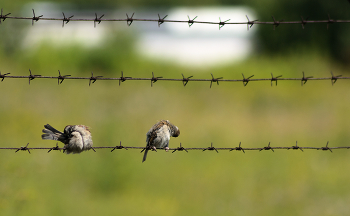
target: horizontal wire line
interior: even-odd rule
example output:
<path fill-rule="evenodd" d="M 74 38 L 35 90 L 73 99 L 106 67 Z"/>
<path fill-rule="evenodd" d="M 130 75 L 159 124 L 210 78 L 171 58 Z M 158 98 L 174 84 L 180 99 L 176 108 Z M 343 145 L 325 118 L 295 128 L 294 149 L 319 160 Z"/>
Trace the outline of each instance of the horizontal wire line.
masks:
<path fill-rule="evenodd" d="M 331 71 L 331 77 L 322 77 L 316 78 L 312 76 L 305 77 L 304 71 L 302 77 L 298 78 L 283 78 L 280 76 L 274 77 L 272 73 L 270 78 L 252 78 L 254 74 L 247 78 L 246 79 L 242 73 L 243 79 L 223 79 L 223 77 L 218 78 L 214 78 L 213 74 L 211 73 L 212 79 L 198 79 L 192 78 L 193 76 L 186 77 L 182 74 L 183 78 L 172 78 L 154 77 L 154 73 L 152 71 L 152 77 L 146 78 L 124 77 L 123 72 L 121 77 L 114 77 L 108 78 L 100 76 L 94 76 L 92 72 L 92 77 L 73 77 L 70 75 L 63 75 L 62 77 L 60 71 L 58 76 L 49 76 L 33 75 L 29 69 L 31 75 L 25 76 L 20 76 L 8 75 L 11 73 L 0 74 L 0 78 L 2 82 L 6 79 L 28 79 L 30 85 L 30 81 L 36 79 L 57 79 L 59 85 L 65 80 L 89 80 L 89 84 L 94 83 L 98 80 L 118 80 L 120 85 L 120 82 L 136 80 L 145 81 L 151 81 L 151 86 L 158 81 L 176 81 L 183 82 L 184 87 L 190 82 L 210 82 L 210 88 L 213 82 L 219 84 L 219 82 L 243 82 L 245 87 L 250 81 L 270 81 L 272 86 L 273 82 L 275 82 L 277 86 L 277 81 L 301 81 L 301 85 L 306 84 L 307 81 L 312 80 L 310 81 L 331 80 L 333 85 L 338 79 L 346 80 L 350 80 L 350 77 L 344 77 L 341 75 L 334 76 Z"/>
<path fill-rule="evenodd" d="M 218 22 L 212 21 L 178 20 L 167 20 L 165 19 L 160 21 L 162 22 L 175 23 L 185 23 L 210 24 L 219 25 L 224 23 L 224 25 L 249 25 L 253 23 L 256 24 L 265 24 L 269 25 L 284 24 L 298 24 L 319 23 L 350 23 L 350 20 L 315 20 L 293 21 L 275 21 L 277 22 L 269 21 L 258 21 L 236 22 Z M 134 18 L 130 20 L 126 19 L 97 19 L 97 20 L 93 18 L 71 18 L 70 17 L 69 22 L 74 21 L 93 21 L 97 22 L 99 21 L 104 22 L 102 21 L 122 22 L 133 21 L 154 22 L 159 22 L 160 20 L 158 19 L 138 19 Z M 67 21 L 66 19 L 62 18 L 49 18 L 41 17 L 37 19 L 39 20 L 54 21 Z M 20 17 L 6 16 L 5 19 L 12 19 L 29 20 L 33 20 L 33 17 Z"/>
<path fill-rule="evenodd" d="M 277 20 L 272 16 L 273 21 L 266 21 L 264 22 L 256 20 L 250 20 L 246 14 L 247 22 L 228 22 L 231 20 L 229 19 L 223 22 L 219 16 L 219 22 L 211 21 L 194 21 L 198 16 L 192 19 L 190 19 L 188 15 L 188 20 L 169 20 L 165 19 L 168 15 L 161 18 L 158 13 L 158 19 L 149 19 L 133 18 L 134 14 L 130 17 L 126 14 L 127 19 L 102 19 L 103 15 L 98 18 L 97 13 L 95 13 L 95 18 L 72 18 L 75 16 L 66 17 L 62 11 L 63 18 L 57 18 L 43 17 L 43 15 L 37 16 L 36 17 L 34 9 L 32 9 L 33 17 L 8 16 L 12 13 L 3 14 L 3 9 L 1 9 L 0 22 L 1 24 L 1 18 L 3 22 L 7 19 L 32 20 L 32 25 L 36 22 L 40 20 L 53 21 L 63 21 L 62 27 L 66 24 L 71 21 L 85 21 L 94 22 L 96 28 L 96 23 L 100 24 L 102 22 L 126 22 L 129 27 L 134 21 L 139 22 L 157 22 L 159 26 L 164 23 L 187 23 L 190 27 L 194 24 L 206 24 L 219 25 L 219 30 L 225 25 L 247 25 L 248 30 L 250 28 L 255 24 L 273 25 L 274 28 L 280 25 L 287 24 L 301 24 L 304 30 L 306 24 L 325 23 L 327 24 L 327 29 L 329 24 L 338 23 L 350 23 L 350 20 L 339 20 L 331 19 L 328 13 L 328 20 L 309 20 L 302 17 L 300 21 L 291 21 Z"/>
<path fill-rule="evenodd" d="M 301 150 L 305 149 L 314 150 L 322 150 L 326 151 L 328 150 L 330 151 L 336 149 L 350 149 L 350 146 L 330 147 L 328 147 L 328 142 L 325 147 L 306 147 L 298 146 L 278 147 L 274 147 L 269 145 L 264 147 L 246 148 L 240 147 L 242 146 L 236 147 L 217 147 L 217 148 L 212 145 L 210 146 L 212 147 L 202 148 L 186 148 L 181 146 L 176 148 L 169 148 L 168 150 L 173 152 L 178 151 L 187 151 L 194 150 L 211 151 L 228 150 L 232 151 L 234 150 L 239 151 L 260 150 L 258 151 L 267 150 L 274 150 L 278 149 L 283 150 L 290 150 L 288 149 L 296 150 L 300 149 Z M 14 147 L 0 147 L 0 150 L 16 150 L 16 152 L 22 150 L 20 151 L 37 150 L 50 150 L 48 151 L 55 150 L 65 150 L 65 148 L 59 148 L 58 146 L 52 147 L 28 147 L 29 142 L 26 147 L 22 147 L 18 148 Z M 95 147 L 91 148 L 95 151 L 95 149 L 112 149 L 112 151 L 120 149 L 142 149 L 140 150 L 146 149 L 145 147 L 127 146 L 118 145 L 116 146 L 105 146 Z M 156 150 L 165 150 L 162 148 L 158 149 Z"/>
<path fill-rule="evenodd" d="M 153 79 L 151 78 L 136 78 L 127 77 L 123 78 L 95 78 L 92 80 L 143 80 L 150 81 Z M 39 78 L 44 79 L 60 79 L 62 78 L 51 76 L 37 76 L 33 77 L 27 76 L 4 76 L 7 78 L 27 78 L 25 79 L 31 78 L 35 79 Z M 242 82 L 245 80 L 243 79 L 220 79 L 217 81 L 224 82 Z M 171 78 L 158 78 L 157 81 L 183 81 L 183 79 Z M 302 78 L 277 78 L 278 81 L 288 80 L 301 81 L 304 79 Z M 92 78 L 90 77 L 66 77 L 65 80 L 68 79 L 77 80 L 82 79 L 89 80 Z M 332 77 L 321 77 L 319 78 L 307 78 L 307 80 L 332 80 Z M 271 78 L 261 78 L 257 79 L 249 79 L 249 83 L 251 81 L 271 81 Z M 189 78 L 188 82 L 189 81 L 205 81 L 209 82 L 213 80 L 211 79 L 197 79 Z M 338 79 L 350 79 L 350 77 L 338 77 L 340 78 L 335 78 Z"/>
<path fill-rule="evenodd" d="M 275 21 L 277 22 L 269 21 L 264 22 L 262 21 L 258 21 L 236 22 L 217 22 L 209 21 L 175 20 L 165 20 L 165 19 L 160 21 L 162 22 L 175 23 L 189 23 L 206 24 L 210 24 L 219 25 L 224 23 L 224 25 L 249 25 L 253 23 L 256 24 L 265 24 L 269 25 L 284 24 L 298 24 L 319 23 L 350 23 L 350 20 L 315 20 L 293 21 Z M 104 21 L 121 22 L 134 21 L 155 22 L 159 22 L 160 20 L 158 19 L 130 19 L 132 20 L 124 19 L 96 19 L 98 20 L 91 18 L 71 18 L 70 17 L 69 22 L 74 21 L 95 21 L 95 22 L 99 21 L 103 22 Z M 37 19 L 39 20 L 54 21 L 67 21 L 66 19 L 62 18 L 49 18 L 41 17 Z M 6 16 L 5 19 L 12 19 L 29 20 L 33 20 L 33 17 L 20 17 Z"/>

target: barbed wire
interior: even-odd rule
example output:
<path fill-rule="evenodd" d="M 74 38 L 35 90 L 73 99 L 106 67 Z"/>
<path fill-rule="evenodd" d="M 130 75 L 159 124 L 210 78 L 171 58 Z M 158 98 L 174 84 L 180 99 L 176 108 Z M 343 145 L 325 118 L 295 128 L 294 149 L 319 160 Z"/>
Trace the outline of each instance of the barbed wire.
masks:
<path fill-rule="evenodd" d="M 1 18 L 3 22 L 7 19 L 30 20 L 32 21 L 32 25 L 40 20 L 55 21 L 62 21 L 62 27 L 70 22 L 75 21 L 82 21 L 93 22 L 96 28 L 96 23 L 99 24 L 102 22 L 125 22 L 129 27 L 134 22 L 157 22 L 159 27 L 164 23 L 187 23 L 190 28 L 194 24 L 210 24 L 219 26 L 219 30 L 226 25 L 247 25 L 247 31 L 255 24 L 260 25 L 273 25 L 274 29 L 280 25 L 289 24 L 300 24 L 304 30 L 306 24 L 310 24 L 323 23 L 327 24 L 327 30 L 330 24 L 339 23 L 350 23 L 350 20 L 340 20 L 332 19 L 328 13 L 328 19 L 324 20 L 308 20 L 308 18 L 304 19 L 302 15 L 300 21 L 292 21 L 276 20 L 274 16 L 272 16 L 272 21 L 266 21 L 250 20 L 246 14 L 247 22 L 228 22 L 232 19 L 224 20 L 223 22 L 219 16 L 219 21 L 194 21 L 199 16 L 195 16 L 192 20 L 189 15 L 187 20 L 166 20 L 168 15 L 162 16 L 158 15 L 158 19 L 150 19 L 134 18 L 135 12 L 130 16 L 126 13 L 126 19 L 102 19 L 105 14 L 99 16 L 95 12 L 95 18 L 73 18 L 74 14 L 68 17 L 62 11 L 63 18 L 53 18 L 43 17 L 43 15 L 36 16 L 34 9 L 32 9 L 33 17 L 8 16 L 12 13 L 3 14 L 3 9 L 1 9 L 0 22 L 1 25 Z"/>
<path fill-rule="evenodd" d="M 252 79 L 253 75 L 246 78 L 242 72 L 242 79 L 223 79 L 223 77 L 215 78 L 211 72 L 211 79 L 195 79 L 191 76 L 185 77 L 182 73 L 182 79 L 174 78 L 170 78 L 156 77 L 152 71 L 152 78 L 141 78 L 125 77 L 123 71 L 121 73 L 121 77 L 107 78 L 100 76 L 94 76 L 93 72 L 91 72 L 91 77 L 73 77 L 70 75 L 61 75 L 60 69 L 58 70 L 59 74 L 58 76 L 49 76 L 33 75 L 31 70 L 29 69 L 29 76 L 18 76 L 10 75 L 10 73 L 1 74 L 0 70 L 0 78 L 2 83 L 6 79 L 28 79 L 30 85 L 32 80 L 37 79 L 57 79 L 58 85 L 61 84 L 65 80 L 89 80 L 89 86 L 94 83 L 98 80 L 110 80 L 119 81 L 119 87 L 122 82 L 124 82 L 128 80 L 133 81 L 141 80 L 146 81 L 151 81 L 151 87 L 153 87 L 153 84 L 158 81 L 175 81 L 182 82 L 184 87 L 190 82 L 210 82 L 210 89 L 213 83 L 217 83 L 218 86 L 220 82 L 242 82 L 245 87 L 248 83 L 252 81 L 270 81 L 272 87 L 274 82 L 277 87 L 277 81 L 300 81 L 302 86 L 309 80 L 313 81 L 330 80 L 333 86 L 338 79 L 350 80 L 350 77 L 344 77 L 341 75 L 335 75 L 331 71 L 331 77 L 325 77 L 315 78 L 312 76 L 305 76 L 305 72 L 302 72 L 303 77 L 297 78 L 282 78 L 282 75 L 274 76 L 271 72 L 271 78 L 264 78 Z"/>
<path fill-rule="evenodd" d="M 168 150 L 173 152 L 180 151 L 185 151 L 187 152 L 193 150 L 201 150 L 202 152 L 207 151 L 216 151 L 218 154 L 220 150 L 237 151 L 241 151 L 245 154 L 245 151 L 257 151 L 270 150 L 274 153 L 274 150 L 290 150 L 288 149 L 297 150 L 301 150 L 303 153 L 303 150 L 318 150 L 334 152 L 331 150 L 342 149 L 350 149 L 350 146 L 329 147 L 329 142 L 328 140 L 326 146 L 320 147 L 306 147 L 298 146 L 297 140 L 295 146 L 277 147 L 272 146 L 270 141 L 267 146 L 261 147 L 249 148 L 245 148 L 241 146 L 241 141 L 237 147 L 214 147 L 213 142 L 209 147 L 203 148 L 202 147 L 196 148 L 186 148 L 182 146 L 182 143 L 180 143 L 180 146 L 175 148 L 169 148 Z M 31 147 L 33 148 L 28 147 L 29 143 L 26 144 L 28 145 L 17 148 L 18 147 L 0 147 L 0 150 L 15 150 L 15 152 L 22 151 L 28 151 L 30 154 L 30 150 L 48 150 L 48 154 L 52 151 L 65 151 L 65 148 L 60 148 L 57 143 L 55 147 Z M 97 149 L 111 149 L 111 151 L 125 149 L 125 150 L 132 149 L 141 149 L 143 153 L 143 151 L 147 149 L 152 151 L 163 150 L 162 148 L 155 150 L 151 147 L 143 147 L 127 146 L 123 146 L 120 140 L 120 144 L 116 146 L 107 146 L 93 147 L 92 149 L 95 153 Z"/>

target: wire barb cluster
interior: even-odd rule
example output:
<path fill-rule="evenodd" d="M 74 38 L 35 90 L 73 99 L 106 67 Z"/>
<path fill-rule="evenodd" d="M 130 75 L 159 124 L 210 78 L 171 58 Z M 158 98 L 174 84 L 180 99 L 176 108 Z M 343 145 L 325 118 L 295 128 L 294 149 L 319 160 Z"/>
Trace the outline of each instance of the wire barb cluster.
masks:
<path fill-rule="evenodd" d="M 220 16 L 218 21 L 194 21 L 199 16 L 195 16 L 192 20 L 189 15 L 187 20 L 165 20 L 169 15 L 165 15 L 162 19 L 159 13 L 158 15 L 158 19 L 154 19 L 134 18 L 135 11 L 130 18 L 126 12 L 126 19 L 102 19 L 105 14 L 98 16 L 96 12 L 94 18 L 72 18 L 75 16 L 66 17 L 63 11 L 63 18 L 53 18 L 43 17 L 43 15 L 37 16 L 36 17 L 34 9 L 32 9 L 33 13 L 33 17 L 28 17 L 8 16 L 12 13 L 3 14 L 3 9 L 1 9 L 0 22 L 6 19 L 32 20 L 32 25 L 34 25 L 34 21 L 36 22 L 40 20 L 57 21 L 63 21 L 62 27 L 69 22 L 74 21 L 82 21 L 93 22 L 96 28 L 96 23 L 99 24 L 103 21 L 116 22 L 126 22 L 129 27 L 134 21 L 139 22 L 157 22 L 159 28 L 162 23 L 187 23 L 190 28 L 194 24 L 205 24 L 218 25 L 219 30 L 226 25 L 247 25 L 247 30 L 253 27 L 254 24 L 265 25 L 273 25 L 274 31 L 279 25 L 286 24 L 300 24 L 303 30 L 307 24 L 323 23 L 327 24 L 327 29 L 329 28 L 329 24 L 340 23 L 350 23 L 350 20 L 339 20 L 331 19 L 328 13 L 328 19 L 324 20 L 309 20 L 308 18 L 304 19 L 302 15 L 300 21 L 292 21 L 276 20 L 274 16 L 272 16 L 272 21 L 266 21 L 250 20 L 246 14 L 247 22 L 229 22 L 231 19 L 222 22 Z"/>
<path fill-rule="evenodd" d="M 329 141 L 327 141 L 326 145 L 321 147 L 304 147 L 298 146 L 297 140 L 295 146 L 290 146 L 278 147 L 272 146 L 270 141 L 267 146 L 261 147 L 249 148 L 245 148 L 241 146 L 241 142 L 239 142 L 239 146 L 235 147 L 214 147 L 213 143 L 212 141 L 210 147 L 188 148 L 182 147 L 182 143 L 179 144 L 179 147 L 173 148 L 169 148 L 173 153 L 177 151 L 185 151 L 187 152 L 193 150 L 201 150 L 202 152 L 207 151 L 215 151 L 218 153 L 223 150 L 234 151 L 241 151 L 245 154 L 245 151 L 265 151 L 263 150 L 275 152 L 274 150 L 300 150 L 304 153 L 304 150 L 318 150 L 334 152 L 331 150 L 340 149 L 350 149 L 350 146 L 329 147 Z M 58 143 L 53 147 L 28 147 L 29 143 L 25 144 L 27 145 L 18 148 L 14 147 L 0 147 L 0 150 L 15 150 L 15 153 L 21 151 L 28 151 L 28 153 L 31 153 L 30 150 L 48 150 L 48 154 L 52 151 L 61 151 L 61 150 L 65 151 L 65 148 L 59 148 Z M 141 149 L 141 153 L 147 149 L 153 151 L 157 151 L 151 147 L 123 146 L 121 140 L 118 146 L 105 146 L 93 147 L 92 150 L 96 153 L 96 149 L 111 149 L 111 153 L 112 151 L 126 149 L 124 150 L 134 149 Z"/>
<path fill-rule="evenodd" d="M 63 22 L 62 27 L 64 27 L 64 24 L 68 24 L 68 23 L 73 16 L 74 18 L 74 15 L 71 16 L 67 18 L 66 17 L 64 13 L 65 12 L 62 12 L 64 19 L 63 17 Z"/>
<path fill-rule="evenodd" d="M 6 21 L 4 20 L 8 17 L 7 16 L 11 14 L 12 13 L 10 13 L 3 15 L 3 8 L 1 9 L 0 20 L 0 25 L 1 23 L 1 18 L 3 22 L 4 21 Z"/>
<path fill-rule="evenodd" d="M 282 78 L 282 75 L 277 76 L 275 77 L 271 72 L 271 78 L 264 78 L 252 79 L 253 75 L 246 78 L 242 72 L 243 79 L 223 79 L 223 77 L 215 78 L 211 72 L 211 79 L 193 79 L 193 76 L 185 77 L 182 73 L 182 79 L 176 78 L 163 78 L 162 76 L 156 77 L 152 71 L 152 78 L 137 78 L 129 77 L 125 77 L 122 70 L 120 77 L 110 78 L 106 78 L 102 76 L 94 76 L 94 73 L 92 71 L 90 77 L 73 77 L 70 75 L 63 75 L 62 77 L 60 70 L 57 71 L 59 72 L 58 76 L 51 76 L 33 75 L 31 70 L 29 68 L 29 76 L 18 76 L 10 75 L 10 73 L 1 74 L 0 70 L 0 75 L 1 83 L 5 79 L 18 79 L 22 78 L 29 79 L 29 85 L 31 82 L 31 80 L 38 79 L 58 79 L 58 85 L 61 84 L 65 80 L 89 80 L 89 86 L 94 83 L 98 80 L 119 80 L 119 85 L 127 80 L 134 80 L 132 81 L 142 80 L 151 81 L 151 87 L 153 87 L 153 84 L 158 81 L 177 81 L 182 82 L 184 87 L 191 81 L 196 82 L 210 82 L 210 89 L 212 86 L 213 82 L 219 85 L 219 81 L 222 82 L 242 82 L 243 86 L 247 86 L 248 83 L 252 81 L 270 81 L 272 87 L 274 81 L 277 87 L 277 81 L 301 81 L 301 86 L 305 85 L 307 81 L 311 80 L 313 81 L 330 80 L 333 86 L 338 79 L 350 80 L 350 77 L 344 77 L 341 75 L 335 75 L 331 71 L 331 77 L 325 77 L 315 78 L 312 76 L 305 76 L 304 71 L 301 78 Z"/>

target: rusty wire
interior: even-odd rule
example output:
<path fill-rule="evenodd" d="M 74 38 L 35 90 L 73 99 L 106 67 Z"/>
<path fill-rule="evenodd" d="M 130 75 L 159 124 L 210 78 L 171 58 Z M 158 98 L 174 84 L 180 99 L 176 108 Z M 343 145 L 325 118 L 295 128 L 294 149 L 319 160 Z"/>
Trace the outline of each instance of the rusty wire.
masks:
<path fill-rule="evenodd" d="M 301 150 L 302 152 L 305 150 L 318 150 L 334 152 L 331 150 L 344 149 L 350 149 L 350 146 L 329 147 L 329 141 L 327 141 L 326 145 L 321 147 L 306 147 L 298 146 L 298 142 L 293 146 L 287 146 L 281 147 L 271 146 L 270 141 L 267 146 L 262 147 L 246 148 L 241 146 L 241 142 L 239 142 L 239 145 L 235 147 L 214 147 L 213 143 L 208 147 L 186 148 L 182 146 L 182 143 L 179 144 L 179 147 L 173 148 L 169 148 L 168 150 L 173 152 L 180 151 L 185 151 L 187 152 L 193 150 L 201 150 L 202 152 L 207 151 L 215 151 L 218 153 L 223 150 L 234 151 L 241 151 L 245 154 L 245 151 L 255 151 L 253 150 L 259 151 L 270 150 L 274 153 L 274 150 L 290 150 L 288 149 L 297 150 Z M 29 154 L 31 150 L 48 150 L 47 153 L 49 153 L 52 151 L 65 151 L 65 148 L 60 148 L 57 143 L 55 147 L 28 147 L 29 143 L 27 143 L 26 146 L 19 147 L 0 147 L 0 150 L 14 150 L 15 152 L 22 151 L 28 151 Z M 92 149 L 95 153 L 97 149 L 111 149 L 111 151 L 125 149 L 125 150 L 132 149 L 141 149 L 143 151 L 146 147 L 127 146 L 123 146 L 120 140 L 120 144 L 116 146 L 105 146 L 93 147 Z M 165 150 L 163 149 L 157 149 L 160 150 Z M 152 149 L 150 150 L 157 151 Z"/>
<path fill-rule="evenodd" d="M 73 18 L 74 14 L 68 17 L 62 12 L 63 18 L 56 18 L 42 17 L 44 15 L 36 16 L 34 9 L 32 9 L 33 17 L 27 17 L 11 16 L 10 17 L 11 13 L 3 14 L 3 9 L 1 9 L 0 22 L 1 25 L 1 20 L 4 21 L 7 19 L 30 20 L 32 21 L 32 25 L 40 20 L 55 21 L 62 21 L 62 27 L 70 22 L 75 21 L 82 21 L 93 22 L 96 28 L 96 23 L 99 24 L 102 22 L 125 22 L 130 27 L 133 22 L 156 22 L 159 27 L 164 23 L 187 23 L 189 27 L 195 24 L 207 24 L 218 25 L 219 30 L 226 25 L 247 25 L 247 31 L 255 24 L 260 25 L 272 25 L 274 30 L 280 25 L 289 24 L 296 24 L 301 25 L 302 29 L 304 29 L 306 24 L 312 24 L 321 23 L 327 24 L 327 30 L 330 24 L 339 23 L 350 23 L 350 20 L 340 20 L 332 19 L 328 13 L 328 19 L 322 20 L 312 20 L 304 19 L 302 15 L 300 21 L 292 21 L 276 20 L 274 16 L 272 16 L 272 21 L 266 21 L 250 20 L 248 16 L 246 15 L 247 22 L 230 22 L 229 23 L 230 19 L 223 21 L 218 16 L 218 21 L 194 21 L 199 16 L 195 16 L 192 20 L 189 15 L 187 20 L 168 20 L 166 19 L 168 15 L 162 16 L 158 15 L 158 19 L 153 19 L 133 18 L 135 14 L 134 12 L 130 17 L 126 12 L 126 19 L 101 19 L 105 14 L 98 16 L 96 12 L 94 18 Z"/>
<path fill-rule="evenodd" d="M 301 81 L 301 86 L 305 85 L 309 81 L 313 81 L 330 80 L 333 86 L 339 78 L 345 80 L 350 80 L 350 77 L 344 77 L 341 75 L 334 75 L 332 71 L 330 77 L 322 77 L 316 78 L 312 76 L 305 76 L 305 72 L 302 72 L 302 77 L 298 78 L 282 78 L 282 75 L 274 76 L 271 72 L 271 78 L 262 78 L 252 79 L 253 75 L 246 78 L 242 72 L 242 79 L 223 79 L 223 77 L 215 78 L 211 72 L 211 79 L 195 79 L 191 76 L 185 77 L 182 73 L 182 78 L 170 78 L 156 77 L 152 71 L 152 77 L 148 78 L 125 77 L 123 71 L 121 72 L 121 76 L 119 77 L 106 78 L 102 76 L 94 76 L 94 73 L 92 71 L 90 77 L 73 77 L 70 75 L 62 75 L 60 70 L 57 71 L 59 72 L 58 76 L 50 76 L 34 75 L 29 68 L 29 75 L 25 76 L 18 76 L 10 75 L 10 73 L 1 74 L 0 70 L 0 75 L 1 83 L 5 79 L 28 79 L 29 84 L 35 79 L 57 79 L 58 85 L 61 84 L 65 80 L 89 80 L 89 86 L 99 80 L 110 80 L 119 81 L 120 86 L 122 82 L 129 81 L 151 81 L 151 87 L 153 87 L 153 84 L 158 81 L 175 81 L 182 82 L 183 86 L 185 86 L 190 82 L 210 82 L 210 89 L 213 83 L 217 83 L 218 86 L 220 82 L 242 82 L 245 87 L 248 83 L 252 81 L 267 81 L 271 82 L 272 87 L 274 82 L 277 87 L 277 81 Z"/>

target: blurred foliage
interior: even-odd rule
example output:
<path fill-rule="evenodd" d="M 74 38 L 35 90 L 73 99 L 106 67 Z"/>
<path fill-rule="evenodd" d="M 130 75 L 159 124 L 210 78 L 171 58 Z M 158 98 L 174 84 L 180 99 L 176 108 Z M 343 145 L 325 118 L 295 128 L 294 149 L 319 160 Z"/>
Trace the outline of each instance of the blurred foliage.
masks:
<path fill-rule="evenodd" d="M 48 154 L 44 151 L 19 152 L 0 150 L 0 215 L 113 215 L 117 214 L 138 215 L 290 215 L 342 215 L 349 210 L 350 192 L 347 183 L 350 179 L 348 158 L 350 153 L 346 150 L 336 150 L 332 153 L 320 151 L 296 151 L 230 152 L 226 151 L 214 152 L 151 152 L 147 161 L 141 164 L 142 156 L 138 150 L 123 150 L 111 152 L 105 150 L 91 151 L 76 155 L 67 155 L 54 151 Z M 5 79 L 0 86 L 1 146 L 20 147 L 29 142 L 31 147 L 56 146 L 56 141 L 43 141 L 40 136 L 43 125 L 49 123 L 61 130 L 68 124 L 85 124 L 91 127 L 95 147 L 120 145 L 145 146 L 145 133 L 159 119 L 169 119 L 181 129 L 181 136 L 171 139 L 170 146 L 175 148 L 181 142 L 184 147 L 208 147 L 212 141 L 216 147 L 235 147 L 240 141 L 244 147 L 262 147 L 270 143 L 274 146 L 293 146 L 298 139 L 298 146 L 324 146 L 328 140 L 331 146 L 347 146 L 348 140 L 350 94 L 347 81 L 339 80 L 333 87 L 330 81 L 309 82 L 301 88 L 299 82 L 286 81 L 272 87 L 269 82 L 251 82 L 245 87 L 240 83 L 221 83 L 209 89 L 209 83 L 191 82 L 185 87 L 176 82 L 156 82 L 152 88 L 148 81 L 126 81 L 119 86 L 117 81 L 97 81 L 89 87 L 88 81 L 66 80 L 59 86 L 56 80 L 33 80 L 29 86 L 26 79 Z M 199 69 L 187 68 L 146 60 L 135 55 L 128 55 L 115 65 L 112 60 L 121 56 L 118 51 L 113 55 L 114 46 L 107 45 L 89 50 L 79 47 L 52 47 L 47 44 L 35 50 L 15 54 L 19 59 L 1 54 L 2 71 L 27 75 L 29 66 L 35 74 L 52 75 L 58 73 L 52 69 L 59 68 L 63 74 L 90 76 L 90 66 L 97 75 L 118 77 L 123 69 L 125 76 L 139 77 L 150 77 L 152 71 L 163 77 L 181 77 L 181 73 L 198 78 L 209 78 L 211 73 L 218 77 L 231 78 L 241 78 L 241 73 L 258 77 L 269 77 L 271 73 L 288 77 L 300 77 L 303 70 L 309 75 L 328 76 L 331 69 L 337 74 L 344 74 L 345 70 L 321 53 L 306 51 L 279 56 L 257 55 L 239 64 Z M 106 54 L 111 55 L 106 57 L 107 63 L 90 60 Z"/>
<path fill-rule="evenodd" d="M 340 1 L 332 1 L 302 0 L 292 1 L 284 0 L 280 1 L 272 0 L 261 1 L 257 0 L 250 0 L 246 1 L 240 0 L 234 2 L 226 0 L 212 0 L 190 1 L 180 0 L 176 1 L 144 0 L 135 0 L 131 1 L 127 0 L 118 1 L 102 0 L 97 2 L 90 0 L 75 0 L 69 2 L 77 9 L 95 9 L 93 10 L 108 8 L 133 7 L 149 7 L 168 8 L 176 6 L 208 6 L 243 5 L 252 7 L 257 13 L 259 21 L 272 21 L 272 15 L 278 20 L 292 21 L 301 20 L 301 15 L 304 19 L 313 20 L 327 20 L 329 15 L 331 19 L 350 20 L 350 15 L 349 11 L 350 7 L 349 1 L 344 0 Z M 258 28 L 259 48 L 259 52 L 266 53 L 281 54 L 300 47 L 306 47 L 309 49 L 316 49 L 321 52 L 329 53 L 332 58 L 342 63 L 347 64 L 350 62 L 349 58 L 350 54 L 350 37 L 346 36 L 350 34 L 349 28 L 347 28 L 348 24 L 331 24 L 327 30 L 326 24 L 314 24 L 310 25 L 306 25 L 303 31 L 301 25 L 282 25 L 272 32 L 273 26 L 262 26 Z M 2 7 L 6 8 L 6 11 L 19 10 L 28 1 L 17 0 L 13 1 L 3 2 Z M 67 3 L 67 1 L 56 1 L 56 3 Z M 36 1 L 40 3 L 45 1 Z"/>
<path fill-rule="evenodd" d="M 202 152 L 198 151 L 169 153 L 163 151 L 151 152 L 146 162 L 141 164 L 142 156 L 137 150 L 122 150 L 111 151 L 105 150 L 91 151 L 76 155 L 66 155 L 55 151 L 48 153 L 44 151 L 19 152 L 0 150 L 0 215 L 117 215 L 342 215 L 346 215 L 350 210 L 349 167 L 350 150 L 334 150 L 334 152 L 289 150 L 253 152 Z M 350 100 L 349 80 L 339 80 L 333 87 L 330 81 L 309 81 L 302 88 L 299 82 L 283 81 L 272 87 L 269 82 L 251 82 L 245 87 L 240 83 L 221 83 L 209 89 L 209 82 L 191 82 L 184 88 L 180 82 L 158 82 L 151 88 L 148 81 L 126 81 L 119 86 L 117 81 L 97 81 L 89 87 L 87 80 L 66 80 L 59 86 L 56 80 L 33 79 L 30 86 L 27 79 L 6 79 L 0 83 L 0 147 L 19 147 L 28 144 L 32 147 L 55 147 L 56 141 L 43 141 L 40 136 L 43 125 L 48 123 L 61 130 L 68 124 L 84 124 L 91 127 L 95 147 L 120 145 L 145 146 L 146 131 L 159 119 L 168 119 L 180 128 L 181 136 L 171 139 L 169 146 L 208 147 L 212 141 L 215 147 L 235 147 L 240 141 L 244 147 L 262 147 L 271 142 L 271 146 L 293 146 L 297 140 L 299 146 L 325 146 L 328 140 L 331 146 L 349 146 Z M 134 53 L 131 33 L 112 33 L 110 38 L 102 46 L 87 48 L 79 46 L 55 46 L 45 42 L 38 47 L 23 49 L 20 45 L 22 26 L 8 25 L 8 19 L 0 27 L 3 31 L 0 49 L 0 72 L 27 76 L 29 67 L 34 74 L 57 75 L 58 68 L 63 75 L 90 76 L 90 72 L 107 77 L 118 77 L 123 70 L 125 76 L 138 77 L 151 77 L 152 70 L 156 76 L 182 78 L 181 73 L 196 78 L 210 78 L 210 72 L 216 77 L 231 79 L 241 78 L 241 74 L 266 77 L 282 75 L 286 77 L 301 77 L 302 70 L 309 76 L 322 77 L 347 73 L 348 68 L 333 59 L 337 57 L 330 52 L 327 34 L 335 34 L 338 24 L 331 25 L 327 32 L 325 25 L 307 25 L 305 30 L 301 30 L 301 26 L 280 26 L 273 32 L 270 25 L 260 27 L 262 48 L 248 59 L 238 64 L 199 68 L 188 68 L 173 64 L 149 60 Z M 278 19 L 297 20 L 299 15 L 284 17 L 285 13 L 274 13 L 286 3 L 274 1 L 253 1 L 261 18 L 268 20 L 270 12 Z M 309 43 L 312 37 L 303 36 L 298 44 L 287 40 L 289 28 L 293 30 L 292 34 L 313 34 L 315 42 Z M 7 1 L 2 4 L 4 8 L 19 10 L 23 1 Z M 124 6 L 123 1 L 100 1 L 99 5 Z M 337 17 L 346 6 L 338 8 L 339 12 L 332 11 L 335 7 L 329 5 L 331 17 Z M 335 43 L 348 40 L 347 34 L 337 33 Z M 181 2 L 171 3 L 148 1 L 147 4 L 170 6 Z M 285 9 L 299 13 L 310 10 L 290 7 Z M 200 2 L 208 5 L 221 3 L 214 1 Z M 89 5 L 89 1 L 79 1 L 80 5 Z M 296 5 L 307 4 L 301 1 L 295 1 Z M 141 1 L 136 4 L 142 6 L 147 2 Z M 269 45 L 268 38 L 275 42 Z M 20 25 L 22 22 L 10 21 Z M 188 5 L 196 3 L 182 2 Z"/>
<path fill-rule="evenodd" d="M 275 32 L 271 31 L 272 27 L 266 28 L 259 28 L 259 34 L 261 41 L 262 51 L 274 53 L 283 53 L 287 50 L 294 50 L 303 47 L 310 49 L 316 49 L 322 52 L 328 53 L 334 59 L 340 62 L 349 64 L 350 38 L 345 36 L 350 34 L 349 29 L 347 24 L 329 24 L 327 31 L 327 24 L 313 24 L 311 25 L 305 25 L 305 29 L 302 30 L 302 25 L 281 25 L 276 28 Z M 314 20 L 326 20 L 330 19 L 350 20 L 350 13 L 348 13 L 350 6 L 349 1 L 323 1 L 309 0 L 307 1 L 299 0 L 297 1 L 275 1 L 269 6 L 254 7 L 257 11 L 259 15 L 259 20 L 272 20 L 271 16 L 273 15 L 276 20 L 294 21 L 303 19 Z M 259 1 L 261 5 L 266 1 Z"/>

